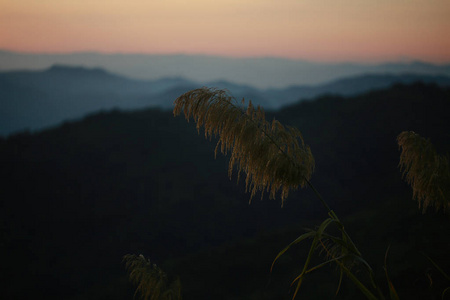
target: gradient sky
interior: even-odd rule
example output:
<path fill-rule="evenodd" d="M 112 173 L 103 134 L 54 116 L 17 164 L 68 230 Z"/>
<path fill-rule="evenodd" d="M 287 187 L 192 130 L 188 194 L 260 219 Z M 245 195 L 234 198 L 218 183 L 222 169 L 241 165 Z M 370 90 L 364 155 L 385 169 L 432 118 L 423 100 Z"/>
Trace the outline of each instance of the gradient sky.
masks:
<path fill-rule="evenodd" d="M 264 56 L 282 57 L 320 61 L 341 61 L 374 62 L 413 59 L 435 62 L 450 62 L 450 0 L 146 0 L 0 0 L 0 49 L 27 52 L 65 52 L 94 51 L 112 53 L 141 53 L 170 54 L 174 53 L 219 55 L 243 57 Z"/>

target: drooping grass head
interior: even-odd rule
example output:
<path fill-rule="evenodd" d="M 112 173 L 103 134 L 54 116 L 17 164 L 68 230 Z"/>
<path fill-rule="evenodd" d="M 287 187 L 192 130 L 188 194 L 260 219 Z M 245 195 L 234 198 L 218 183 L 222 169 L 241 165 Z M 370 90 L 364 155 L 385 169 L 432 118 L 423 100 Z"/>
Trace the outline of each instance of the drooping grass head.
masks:
<path fill-rule="evenodd" d="M 407 182 L 413 188 L 413 196 L 418 202 L 424 213 L 428 206 L 433 206 L 438 210 L 442 209 L 448 212 L 450 208 L 450 168 L 448 158 L 437 154 L 431 142 L 412 131 L 404 131 L 397 137 L 398 144 L 402 151 L 401 153 L 399 167 L 403 172 L 403 176 Z"/>
<path fill-rule="evenodd" d="M 241 172 L 246 174 L 246 189 L 252 193 L 250 199 L 259 191 L 268 191 L 271 198 L 275 198 L 277 192 L 281 191 L 282 204 L 287 197 L 289 190 L 305 186 L 312 174 L 314 167 L 314 159 L 308 146 L 304 144 L 301 134 L 296 128 L 284 126 L 275 119 L 271 122 L 266 121 L 264 113 L 261 107 L 254 107 L 250 101 L 247 107 L 244 111 L 235 100 L 224 91 L 207 88 L 202 88 L 187 92 L 175 100 L 174 116 L 183 113 L 188 121 L 192 118 L 196 123 L 197 129 L 204 128 L 206 138 L 217 137 L 218 141 L 216 148 L 216 155 L 219 149 L 225 156 L 230 152 L 229 171 L 230 178 L 235 168 L 238 172 L 238 179 Z"/>

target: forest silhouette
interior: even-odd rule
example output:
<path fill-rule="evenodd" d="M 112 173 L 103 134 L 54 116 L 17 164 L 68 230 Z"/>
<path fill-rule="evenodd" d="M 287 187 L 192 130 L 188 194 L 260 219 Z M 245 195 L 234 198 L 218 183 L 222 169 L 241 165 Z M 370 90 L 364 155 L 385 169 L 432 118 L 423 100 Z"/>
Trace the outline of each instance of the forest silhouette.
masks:
<path fill-rule="evenodd" d="M 239 185 L 227 178 L 227 163 L 225 157 L 214 158 L 214 144 L 198 136 L 195 127 L 165 111 L 152 109 L 133 112 L 112 111 L 93 114 L 81 120 L 36 133 L 20 133 L 0 140 L 3 186 L 1 190 L 2 212 L 2 252 L 7 258 L 1 277 L 7 288 L 2 291 L 5 298 L 27 298 L 38 295 L 56 299 L 99 298 L 132 299 L 134 291 L 120 262 L 125 253 L 144 254 L 169 274 L 179 276 L 184 299 L 291 299 L 293 290 L 288 286 L 302 266 L 302 258 L 307 256 L 308 247 L 296 247 L 281 257 L 270 274 L 270 266 L 279 251 L 307 228 L 312 228 L 324 219 L 323 211 L 310 189 L 291 192 L 282 209 L 279 201 L 254 199 L 249 206 L 244 182 Z M 400 154 L 396 138 L 401 131 L 410 130 L 430 139 L 439 153 L 449 153 L 448 133 L 449 129 L 450 91 L 436 86 L 419 84 L 402 85 L 349 98 L 327 96 L 287 107 L 275 113 L 267 112 L 266 117 L 300 129 L 316 160 L 313 183 L 338 214 L 368 262 L 372 262 L 376 276 L 384 278 L 383 262 L 387 246 L 391 244 L 388 259 L 389 275 L 402 299 L 439 299 L 447 282 L 421 252 L 425 253 L 445 270 L 449 269 L 447 233 L 450 225 L 444 213 L 422 214 L 398 168 Z M 299 293 L 303 297 L 334 298 L 338 283 L 332 267 L 307 277 Z M 336 299 L 361 299 L 362 295 L 350 282 L 343 280 Z"/>

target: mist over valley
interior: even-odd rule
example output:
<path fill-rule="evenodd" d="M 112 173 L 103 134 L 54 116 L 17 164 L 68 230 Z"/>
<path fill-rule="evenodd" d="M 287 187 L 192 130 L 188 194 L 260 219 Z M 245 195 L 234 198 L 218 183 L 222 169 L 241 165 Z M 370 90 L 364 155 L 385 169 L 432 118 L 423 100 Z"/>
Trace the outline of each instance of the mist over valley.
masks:
<path fill-rule="evenodd" d="M 205 86 L 227 90 L 239 101 L 243 98 L 247 101 L 251 100 L 253 104 L 260 105 L 267 110 L 277 110 L 300 101 L 310 100 L 321 95 L 329 95 L 352 96 L 373 90 L 386 88 L 399 83 L 407 84 L 416 82 L 433 83 L 443 87 L 450 85 L 450 77 L 443 75 L 431 75 L 410 73 L 396 74 L 364 74 L 352 77 L 347 77 L 319 85 L 300 85 L 283 88 L 259 88 L 224 80 L 200 82 L 192 81 L 182 77 L 170 77 L 151 80 L 136 80 L 112 73 L 100 68 L 92 68 L 58 65 L 54 65 L 47 69 L 32 71 L 28 70 L 0 72 L 0 135 L 6 135 L 25 130 L 33 131 L 57 125 L 64 121 L 78 119 L 87 114 L 103 110 L 107 111 L 112 109 L 129 110 L 157 107 L 166 110 L 172 109 L 174 100 L 185 92 Z"/>

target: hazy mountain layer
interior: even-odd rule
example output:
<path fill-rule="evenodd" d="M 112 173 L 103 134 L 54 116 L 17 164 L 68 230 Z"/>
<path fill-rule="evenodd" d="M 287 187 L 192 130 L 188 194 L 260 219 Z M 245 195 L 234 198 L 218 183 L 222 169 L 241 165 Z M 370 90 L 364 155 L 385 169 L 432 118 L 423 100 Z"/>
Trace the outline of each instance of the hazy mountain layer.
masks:
<path fill-rule="evenodd" d="M 275 88 L 283 88 L 293 85 L 313 85 L 322 84 L 345 77 L 368 73 L 382 74 L 387 73 L 399 74 L 404 73 L 414 73 L 432 75 L 445 75 L 450 76 L 450 64 L 437 65 L 421 62 L 396 62 L 380 64 L 345 63 L 318 63 L 305 61 L 276 58 L 236 58 L 194 55 L 161 55 L 127 54 L 80 53 L 66 54 L 37 54 L 17 53 L 6 51 L 0 51 L 0 70 L 44 69 L 56 64 L 90 67 L 100 67 L 117 74 L 136 79 L 153 80 L 165 77 L 176 77 L 180 76 L 192 81 L 205 82 L 223 80 L 262 89 Z"/>
<path fill-rule="evenodd" d="M 258 89 L 245 85 L 240 85 L 224 81 L 198 83 L 181 78 L 165 78 L 152 81 L 134 80 L 116 75 L 101 69 L 88 69 L 80 67 L 54 66 L 49 69 L 41 71 L 15 71 L 0 73 L 0 136 L 27 129 L 34 130 L 56 125 L 66 120 L 80 118 L 86 114 L 101 110 L 108 110 L 114 108 L 127 110 L 149 107 L 159 107 L 165 109 L 171 109 L 175 99 L 186 91 L 205 86 L 227 89 L 238 99 L 244 98 L 262 106 L 266 109 L 277 109 L 304 99 L 310 99 L 322 94 L 353 95 L 375 89 L 388 87 L 394 83 L 431 82 L 444 86 L 450 86 L 450 77 L 407 74 L 399 75 L 365 75 L 343 79 L 317 86 L 293 86 L 282 89 Z"/>

